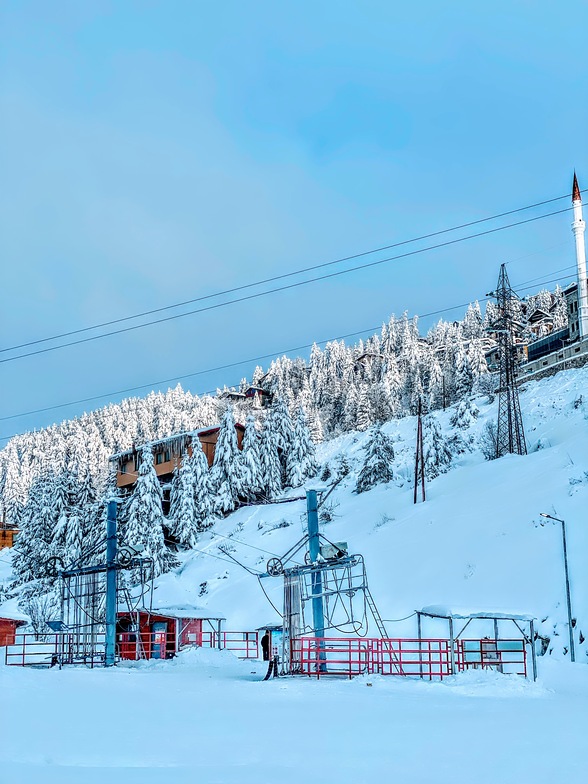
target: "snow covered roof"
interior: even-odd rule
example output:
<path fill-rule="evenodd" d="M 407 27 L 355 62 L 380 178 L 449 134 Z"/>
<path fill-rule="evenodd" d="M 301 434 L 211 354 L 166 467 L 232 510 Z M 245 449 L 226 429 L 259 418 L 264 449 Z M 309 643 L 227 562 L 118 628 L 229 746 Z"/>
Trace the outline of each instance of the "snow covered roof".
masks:
<path fill-rule="evenodd" d="M 225 620 L 225 615 L 212 609 L 198 606 L 186 603 L 186 604 L 171 605 L 164 604 L 153 607 L 152 612 L 163 615 L 169 615 L 170 617 L 181 618 L 220 620 Z"/>
<path fill-rule="evenodd" d="M 135 445 L 129 449 L 114 454 L 109 457 L 109 462 L 118 461 L 125 459 L 130 460 L 135 454 L 145 447 L 151 447 L 152 449 L 159 446 L 175 443 L 179 449 L 187 440 L 196 436 L 200 437 L 206 435 L 219 431 L 221 426 L 220 424 L 215 424 L 190 431 L 185 431 L 173 434 L 164 438 L 146 442 L 139 445 Z M 240 423 L 236 422 L 235 427 L 244 431 L 245 427 Z"/>
<path fill-rule="evenodd" d="M 18 606 L 18 600 L 16 597 L 6 601 L 0 605 L 0 619 L 14 620 L 23 623 L 29 623 L 30 619 L 26 614 L 22 612 Z"/>
<path fill-rule="evenodd" d="M 432 617 L 461 620 L 482 619 L 497 619 L 527 621 L 535 620 L 534 616 L 526 614 L 502 612 L 494 612 L 486 611 L 470 612 L 462 610 L 453 610 L 449 607 L 444 605 L 432 605 L 421 608 L 423 610 L 417 610 L 418 613 Z"/>
<path fill-rule="evenodd" d="M 150 608 L 141 606 L 132 610 L 136 612 L 165 616 L 173 618 L 186 619 L 217 620 L 225 620 L 225 615 L 210 608 L 206 608 L 186 603 L 174 605 L 170 604 L 155 605 Z M 130 609 L 125 605 L 119 604 L 118 613 L 128 613 Z"/>

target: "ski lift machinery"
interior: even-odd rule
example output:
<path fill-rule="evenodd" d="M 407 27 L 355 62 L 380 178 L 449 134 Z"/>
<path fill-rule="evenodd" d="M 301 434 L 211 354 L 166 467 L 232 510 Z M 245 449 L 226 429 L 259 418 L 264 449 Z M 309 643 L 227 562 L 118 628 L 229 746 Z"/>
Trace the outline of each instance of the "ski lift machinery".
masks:
<path fill-rule="evenodd" d="M 318 506 L 326 500 L 325 495 L 317 505 L 317 491 L 311 490 L 306 493 L 308 532 L 280 558 L 275 557 L 268 560 L 265 573 L 260 577 L 273 577 L 282 576 L 284 580 L 282 654 L 282 672 L 293 674 L 299 671 L 299 665 L 291 655 L 291 640 L 310 632 L 322 639 L 328 631 L 335 630 L 342 634 L 368 635 L 368 612 L 372 617 L 382 638 L 387 638 L 388 634 L 369 588 L 364 557 L 360 554 L 349 554 L 346 542 L 332 542 L 318 530 Z M 304 552 L 304 563 L 287 566 L 300 552 Z M 312 623 L 308 617 L 308 603 L 312 605 Z"/>

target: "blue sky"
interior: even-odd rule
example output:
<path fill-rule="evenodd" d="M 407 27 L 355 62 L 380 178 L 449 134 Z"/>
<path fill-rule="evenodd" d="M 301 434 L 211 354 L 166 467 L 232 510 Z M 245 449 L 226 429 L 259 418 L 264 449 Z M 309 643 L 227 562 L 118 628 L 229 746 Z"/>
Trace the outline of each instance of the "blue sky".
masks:
<path fill-rule="evenodd" d="M 217 291 L 417 236 L 570 192 L 573 167 L 588 188 L 585 30 L 588 22 L 587 4 L 573 1 L 563 10 L 548 2 L 449 3 L 421 2 L 414 8 L 390 2 L 335 3 L 71 2 L 4 2 L 0 11 L 0 246 L 4 267 L 0 348 Z M 0 364 L 1 417 L 206 369 L 376 326 L 394 313 L 420 314 L 476 299 L 494 287 L 500 263 L 507 262 L 512 283 L 520 283 L 575 263 L 569 214 L 304 287 L 83 345 Z M 71 416 L 105 401 L 0 423 L 0 437 Z M 236 382 L 254 368 L 251 364 L 182 382 L 196 393 Z"/>

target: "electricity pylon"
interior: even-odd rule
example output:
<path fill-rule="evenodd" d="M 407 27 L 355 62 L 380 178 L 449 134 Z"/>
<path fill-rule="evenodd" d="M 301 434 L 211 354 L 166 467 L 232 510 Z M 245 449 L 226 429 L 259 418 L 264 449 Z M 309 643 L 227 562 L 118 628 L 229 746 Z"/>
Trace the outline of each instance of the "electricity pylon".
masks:
<path fill-rule="evenodd" d="M 499 403 L 496 444 L 496 458 L 508 453 L 523 455 L 527 454 L 525 438 L 516 379 L 516 349 L 514 341 L 514 332 L 515 320 L 513 310 L 513 302 L 518 299 L 509 282 L 505 264 L 502 263 L 495 295 L 497 300 L 498 318 L 492 328 L 497 335 L 499 350 L 500 381 L 499 386 Z"/>

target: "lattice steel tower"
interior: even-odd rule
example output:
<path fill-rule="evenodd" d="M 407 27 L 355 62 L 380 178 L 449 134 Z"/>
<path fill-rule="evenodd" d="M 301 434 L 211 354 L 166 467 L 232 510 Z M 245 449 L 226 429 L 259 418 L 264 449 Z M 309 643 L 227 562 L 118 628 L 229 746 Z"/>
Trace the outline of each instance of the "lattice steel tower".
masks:
<path fill-rule="evenodd" d="M 496 445 L 496 458 L 508 453 L 525 455 L 527 452 L 516 378 L 516 349 L 514 341 L 514 331 L 515 321 L 512 303 L 519 298 L 511 287 L 506 270 L 506 266 L 502 263 L 496 293 L 498 317 L 492 329 L 496 332 L 499 350 L 500 379 L 499 386 L 499 403 Z"/>

